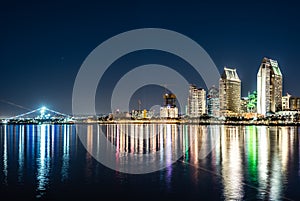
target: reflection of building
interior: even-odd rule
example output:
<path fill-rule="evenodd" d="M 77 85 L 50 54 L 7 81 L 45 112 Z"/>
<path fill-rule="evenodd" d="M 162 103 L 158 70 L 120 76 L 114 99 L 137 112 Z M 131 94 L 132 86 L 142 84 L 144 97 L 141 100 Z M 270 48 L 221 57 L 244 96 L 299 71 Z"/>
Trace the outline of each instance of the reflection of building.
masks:
<path fill-rule="evenodd" d="M 277 111 L 281 110 L 282 96 L 282 74 L 279 67 L 278 62 L 274 60 L 266 58 L 264 58 L 260 66 L 257 76 L 257 113 L 264 115 L 267 115 L 267 113 L 274 113 Z"/>
<path fill-rule="evenodd" d="M 220 139 L 219 143 L 219 158 L 222 159 L 218 162 L 221 166 L 220 170 L 220 174 L 222 177 L 224 188 L 223 195 L 226 200 L 241 200 L 244 196 L 244 190 L 242 184 L 245 178 L 243 172 L 244 171 L 243 164 L 244 161 L 243 152 L 244 147 L 240 146 L 244 144 L 244 137 L 242 136 L 238 127 L 223 127 L 220 133 L 220 137 L 215 139 Z"/>
<path fill-rule="evenodd" d="M 191 117 L 198 117 L 206 113 L 206 107 L 205 109 L 206 103 L 206 92 L 204 89 L 200 88 L 198 88 L 194 85 L 190 85 L 189 89 L 188 104 L 188 115 Z"/>
<path fill-rule="evenodd" d="M 178 150 L 177 154 L 180 154 L 181 147 L 183 143 L 184 138 L 180 138 L 179 136 L 182 132 L 182 127 L 178 128 L 176 124 L 116 124 L 109 124 L 105 126 L 106 130 L 105 135 L 106 139 L 110 141 L 115 147 L 117 152 L 120 153 L 144 154 L 147 153 L 156 153 L 160 150 L 163 155 L 159 154 L 153 156 L 159 161 L 165 160 L 164 161 L 172 163 L 171 158 L 166 158 L 172 156 L 172 148 Z M 92 141 L 91 148 L 99 146 L 96 141 Z M 126 156 L 119 158 L 116 156 L 120 161 L 119 162 L 131 156 L 126 154 Z M 96 133 L 93 134 L 96 135 Z"/>
<path fill-rule="evenodd" d="M 219 100 L 219 89 L 213 86 L 208 90 L 207 101 L 207 112 L 209 116 L 213 116 L 215 117 L 219 116 L 219 111 L 220 107 Z"/>
<path fill-rule="evenodd" d="M 164 105 L 160 110 L 160 117 L 163 118 L 178 118 L 178 108 L 176 106 L 176 98 L 175 94 L 167 93 L 164 96 Z"/>
<path fill-rule="evenodd" d="M 236 69 L 232 69 L 228 68 L 225 67 L 222 75 L 219 81 L 219 92 L 220 108 L 221 112 L 225 113 L 229 112 L 238 113 L 240 109 L 241 86 L 241 81 L 238 76 Z"/>

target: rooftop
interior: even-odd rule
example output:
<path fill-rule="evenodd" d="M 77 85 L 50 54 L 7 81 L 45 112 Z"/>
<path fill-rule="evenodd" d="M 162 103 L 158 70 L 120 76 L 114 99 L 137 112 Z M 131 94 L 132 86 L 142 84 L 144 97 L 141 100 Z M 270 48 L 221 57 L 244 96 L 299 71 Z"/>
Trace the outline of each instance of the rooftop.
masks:
<path fill-rule="evenodd" d="M 240 81 L 239 77 L 236 71 L 236 69 L 232 69 L 230 68 L 224 67 L 224 71 L 222 75 L 222 78 L 225 79 L 236 81 L 237 81 L 241 82 Z"/>

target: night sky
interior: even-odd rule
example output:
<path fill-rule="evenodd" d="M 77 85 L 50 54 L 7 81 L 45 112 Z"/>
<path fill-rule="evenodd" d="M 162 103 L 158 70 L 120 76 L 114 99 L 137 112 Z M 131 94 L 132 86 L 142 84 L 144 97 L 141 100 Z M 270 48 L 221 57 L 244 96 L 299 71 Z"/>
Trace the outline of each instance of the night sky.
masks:
<path fill-rule="evenodd" d="M 242 83 L 242 95 L 246 96 L 249 91 L 256 90 L 256 75 L 261 61 L 265 56 L 278 61 L 284 77 L 284 93 L 288 92 L 293 95 L 300 96 L 299 78 L 300 68 L 298 61 L 300 54 L 300 16 L 299 7 L 296 3 L 280 1 L 226 1 L 206 3 L 187 1 L 158 3 L 154 1 L 132 1 L 128 2 L 100 1 L 91 2 L 83 1 L 49 1 L 23 2 L 0 2 L 0 66 L 1 70 L 0 89 L 0 116 L 8 116 L 24 112 L 44 105 L 55 110 L 70 114 L 72 113 L 72 95 L 73 85 L 78 71 L 82 63 L 92 50 L 104 41 L 117 34 L 133 29 L 151 27 L 169 29 L 184 34 L 197 42 L 206 50 L 221 73 L 224 66 L 236 68 Z M 115 82 L 121 77 L 124 70 L 155 61 L 161 64 L 167 64 L 179 69 L 185 66 L 184 62 L 172 55 L 153 51 L 145 52 L 141 51 L 122 57 L 113 64 L 102 82 L 108 85 L 103 89 L 108 97 L 101 97 L 97 92 L 97 113 L 104 113 L 109 112 L 107 108 L 101 104 L 103 98 L 108 99 Z M 145 87 L 136 92 L 136 97 L 141 100 L 144 107 L 162 103 L 161 96 L 163 89 L 158 87 Z M 203 83 L 190 72 L 189 76 L 192 82 L 202 87 Z M 126 66 L 123 71 L 119 70 L 121 66 Z M 133 99 L 131 106 L 137 105 Z"/>

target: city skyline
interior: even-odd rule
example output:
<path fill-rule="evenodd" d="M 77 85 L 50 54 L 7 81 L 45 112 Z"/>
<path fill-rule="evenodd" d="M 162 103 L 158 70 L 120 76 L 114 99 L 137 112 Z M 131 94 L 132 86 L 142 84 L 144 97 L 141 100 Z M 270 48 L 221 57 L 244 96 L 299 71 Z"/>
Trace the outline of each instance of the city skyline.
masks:
<path fill-rule="evenodd" d="M 265 116 L 281 111 L 286 111 L 299 110 L 296 104 L 300 105 L 300 99 L 289 94 L 283 97 L 282 90 L 283 81 L 282 78 L 282 74 L 277 61 L 269 58 L 264 57 L 257 74 L 257 90 L 252 91 L 257 95 L 251 94 L 254 97 L 250 97 L 250 92 L 248 92 L 248 97 L 241 96 L 241 86 L 242 80 L 238 77 L 237 69 L 225 67 L 223 72 L 220 76 L 219 83 L 219 89 L 214 85 L 206 91 L 204 88 L 200 88 L 193 84 L 189 84 L 187 100 L 187 103 L 184 108 L 180 111 L 176 104 L 178 104 L 177 96 L 165 88 L 163 96 L 163 104 L 159 106 L 160 118 L 178 118 L 185 115 L 191 118 L 197 118 L 206 115 L 213 117 L 232 116 L 253 113 Z M 153 108 L 141 108 L 141 101 L 138 99 L 138 109 L 136 108 L 126 111 L 116 110 L 109 113 L 99 115 L 117 115 L 117 118 L 126 118 L 133 117 L 133 119 L 150 119 L 153 117 L 158 117 Z M 47 108 L 44 106 L 29 112 L 30 113 L 41 110 L 42 112 Z M 291 108 L 289 105 L 290 100 L 292 101 Z M 26 115 L 27 113 L 19 115 L 15 117 Z M 252 99 L 257 98 L 257 102 Z M 249 110 L 249 104 L 251 104 L 251 108 Z M 78 117 L 82 115 L 74 115 Z"/>
<path fill-rule="evenodd" d="M 188 1 L 140 1 L 136 0 L 84 1 L 77 0 L 43 1 L 17 1 L 0 2 L 0 74 L 0 193 L 3 200 L 74 200 L 115 199 L 135 201 L 150 200 L 300 200 L 300 88 L 298 84 L 300 71 L 298 58 L 300 54 L 300 16 L 298 1 L 261 0 L 243 1 L 232 0 Z"/>
<path fill-rule="evenodd" d="M 199 88 L 194 84 L 190 84 L 188 91 L 190 92 L 187 98 L 187 102 L 186 109 L 182 108 L 181 111 L 177 111 L 177 113 L 186 114 L 191 117 L 198 117 L 204 114 L 208 114 L 208 98 L 209 100 L 208 93 L 211 89 L 218 89 L 219 100 L 218 101 L 218 116 L 223 112 L 227 110 L 236 113 L 242 113 L 241 109 L 240 111 L 241 103 L 232 100 L 239 99 L 241 102 L 243 97 L 242 94 L 242 89 L 241 91 L 242 81 L 239 77 L 236 68 L 229 68 L 225 66 L 220 78 L 219 83 L 219 88 L 216 88 L 214 85 L 206 90 L 203 88 Z M 268 109 L 269 112 L 274 112 L 283 110 L 281 105 L 283 95 L 282 90 L 284 83 L 282 80 L 283 75 L 280 70 L 278 62 L 274 60 L 264 57 L 260 66 L 258 70 L 257 77 L 257 83 L 261 82 L 259 77 L 261 77 L 261 68 L 267 66 L 271 68 L 268 72 L 272 72 L 276 74 L 275 70 L 281 78 L 280 80 L 281 86 L 274 86 L 280 89 L 274 92 L 275 93 L 280 94 L 280 98 L 278 99 L 280 103 L 276 103 L 277 105 L 275 110 L 275 102 L 271 104 L 274 109 Z M 225 90 L 230 90 L 229 92 L 224 94 L 229 94 L 233 95 L 233 91 L 238 92 L 234 96 L 234 98 L 227 98 L 223 95 Z M 265 115 L 267 114 L 267 109 L 262 110 L 258 109 L 257 113 Z M 151 110 L 145 107 L 143 108 L 132 108 L 132 110 Z M 238 89 L 232 89 L 236 86 L 231 86 L 231 81 L 235 85 L 238 83 Z M 18 107 L 23 107 L 11 102 L 7 104 L 15 105 Z M 161 105 L 162 107 L 166 106 L 165 102 Z M 142 101 L 138 100 L 140 107 Z M 257 108 L 261 107 L 257 102 Z M 116 111 L 112 111 L 106 114 L 113 113 Z M 168 94 L 164 93 L 163 95 L 164 97 Z M 131 112 L 130 111 L 119 111 L 122 112 Z M 1 116 L 6 118 L 9 116 Z M 277 68 L 273 71 L 272 68 Z M 259 91 L 259 86 L 256 90 Z M 175 95 L 176 100 L 176 95 L 171 93 L 171 95 Z M 104 115 L 105 113 L 100 113 Z M 166 89 L 163 90 L 166 92 Z M 253 91 L 256 91 L 255 88 Z M 230 104 L 230 106 L 226 105 Z M 28 110 L 30 109 L 24 108 Z M 223 80 L 230 80 L 226 81 Z M 226 108 L 229 107 L 230 109 Z M 250 93 L 250 91 L 247 92 Z"/>

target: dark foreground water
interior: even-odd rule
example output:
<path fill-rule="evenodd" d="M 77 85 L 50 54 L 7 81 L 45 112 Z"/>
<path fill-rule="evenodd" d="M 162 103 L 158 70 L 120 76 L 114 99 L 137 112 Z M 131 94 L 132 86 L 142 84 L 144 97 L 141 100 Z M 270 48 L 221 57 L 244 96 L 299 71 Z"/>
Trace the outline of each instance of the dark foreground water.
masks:
<path fill-rule="evenodd" d="M 0 200 L 12 199 L 25 200 L 111 200 L 115 199 L 126 200 L 300 200 L 300 165 L 299 161 L 300 153 L 299 129 L 297 127 L 233 126 L 162 125 L 125 125 L 80 125 L 80 129 L 74 125 L 0 125 Z M 161 153 L 155 160 L 170 163 L 167 167 L 161 170 L 146 174 L 128 174 L 119 172 L 106 167 L 93 158 L 87 150 L 93 150 L 99 145 L 97 129 L 101 129 L 104 133 L 106 138 L 116 147 L 117 151 L 112 160 L 117 164 L 125 153 L 140 154 Z M 180 152 L 182 156 L 173 163 L 167 159 Z M 82 132 L 80 139 L 75 130 Z"/>

